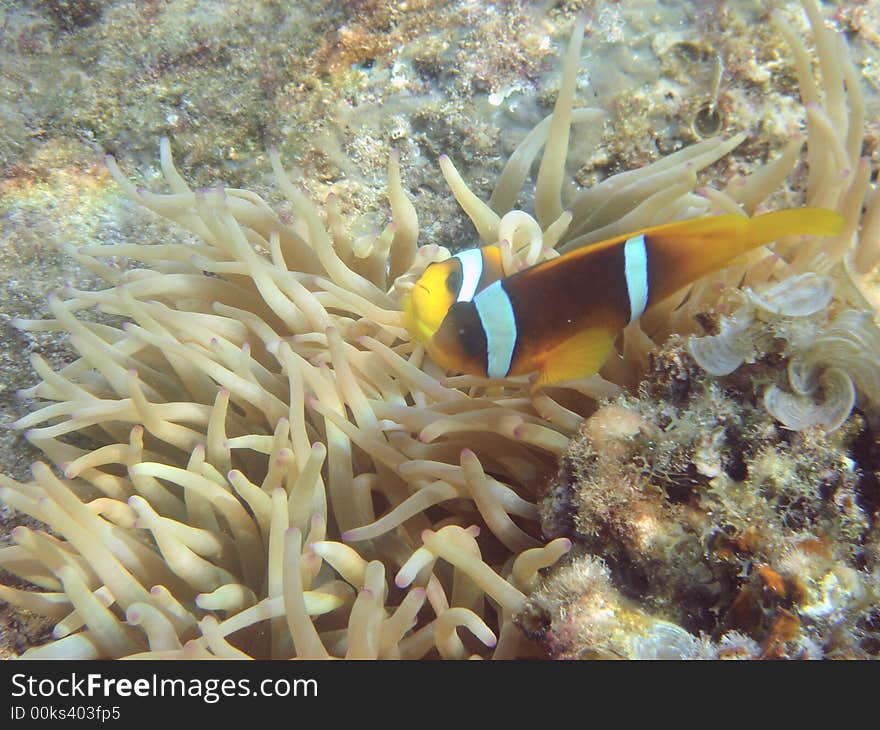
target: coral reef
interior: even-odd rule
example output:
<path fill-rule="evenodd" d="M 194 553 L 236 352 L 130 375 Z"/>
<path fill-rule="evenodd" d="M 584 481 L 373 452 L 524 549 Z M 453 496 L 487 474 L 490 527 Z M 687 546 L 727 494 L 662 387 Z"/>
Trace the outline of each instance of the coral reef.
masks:
<path fill-rule="evenodd" d="M 546 536 L 567 535 L 584 555 L 553 571 L 533 598 L 521 621 L 556 656 L 610 655 L 630 658 L 765 657 L 816 658 L 822 656 L 860 658 L 876 655 L 879 638 L 875 622 L 880 603 L 880 565 L 877 560 L 877 433 L 859 413 L 834 432 L 817 425 L 792 433 L 765 408 L 761 392 L 784 372 L 778 353 L 769 354 L 727 376 L 711 377 L 689 355 L 683 339 L 675 338 L 651 358 L 652 364 L 637 396 L 624 395 L 602 407 L 586 421 L 566 453 L 541 509 Z"/>
<path fill-rule="evenodd" d="M 791 47 L 806 108 L 809 175 L 800 168 L 804 138 L 796 136 L 778 156 L 717 188 L 718 171 L 696 175 L 728 155 L 747 135 L 710 137 L 683 149 L 682 131 L 665 133 L 662 159 L 573 190 L 569 146 L 572 130 L 604 118 L 604 112 L 575 106 L 584 21 L 575 24 L 552 115 L 536 119 L 501 171 L 487 204 L 485 181 L 468 184 L 453 164 L 492 144 L 473 126 L 460 144 L 429 108 L 411 137 L 403 119 L 399 138 L 455 147 L 437 159 L 444 178 L 483 242 L 501 245 L 509 271 L 644 225 L 718 211 L 751 214 L 772 202 L 791 172 L 801 176 L 808 202 L 843 212 L 849 225 L 841 236 L 812 242 L 784 241 L 680 293 L 628 328 L 601 376 L 538 390 L 525 378 L 496 381 L 444 373 L 408 338 L 398 301 L 429 262 L 449 256 L 449 233 L 426 240 L 394 153 L 387 167 L 388 216 L 369 234 L 349 219 L 344 183 L 318 209 L 292 180 L 322 195 L 338 170 L 300 181 L 271 150 L 272 179 L 286 200 L 277 208 L 252 191 L 224 186 L 193 189 L 176 170 L 168 140 L 161 144 L 160 167 L 167 194 L 134 185 L 110 157 L 109 172 L 128 197 L 185 234 L 163 235 L 150 245 L 114 243 L 65 248 L 104 288 L 69 286 L 49 299 L 50 318 L 13 320 L 23 331 L 67 333 L 78 358 L 63 366 L 32 358 L 40 382 L 23 393 L 35 406 L 15 424 L 44 455 L 28 480 L 3 477 L 0 496 L 8 506 L 39 521 L 13 528 L 14 545 L 0 549 L 0 566 L 17 578 L 0 588 L 0 599 L 52 621 L 52 641 L 25 651 L 25 657 L 256 657 L 443 658 L 532 656 L 541 645 L 555 656 L 861 656 L 876 651 L 876 446 L 874 434 L 876 331 L 871 315 L 860 315 L 857 333 L 841 334 L 880 252 L 880 202 L 864 152 L 864 105 L 853 64 L 834 57 L 843 47 L 810 0 L 804 0 L 817 44 L 821 83 L 813 76 L 808 53 L 781 12 L 774 18 Z M 324 85 L 370 70 L 375 55 L 390 52 L 387 13 L 375 13 L 371 23 L 349 23 L 319 60 Z M 716 131 L 729 116 L 720 90 L 711 88 L 713 98 L 688 112 L 690 134 Z M 813 311 L 777 301 L 794 278 L 837 293 Z M 734 367 L 723 382 L 710 374 L 712 356 L 724 346 Z M 413 70 L 429 77 L 439 69 L 437 47 L 413 59 Z M 539 490 L 563 456 L 563 471 L 539 512 Z M 699 321 L 709 328 L 707 339 L 673 340 L 658 355 L 654 348 L 674 334 L 699 333 Z M 803 416 L 793 437 L 770 414 Z M 816 323 L 823 329 L 818 353 L 802 332 Z M 485 88 L 490 106 L 507 98 L 509 88 Z M 375 160 L 382 148 L 366 137 L 360 155 Z M 711 58 L 676 40 L 679 55 Z M 744 336 L 733 344 L 715 338 L 733 330 Z M 575 542 L 577 557 L 553 569 Z M 744 283 L 756 292 L 746 303 L 737 290 Z M 719 318 L 736 304 L 735 326 Z M 765 344 L 783 330 L 785 347 Z M 622 394 L 643 381 L 639 399 Z"/>
<path fill-rule="evenodd" d="M 747 302 L 730 316 L 721 318 L 719 334 L 690 338 L 688 345 L 691 354 L 705 371 L 720 376 L 734 372 L 745 360 L 752 361 L 771 357 L 787 364 L 790 393 L 775 384 L 765 388 L 763 399 L 766 409 L 788 428 L 799 431 L 818 424 L 830 431 L 840 427 L 852 411 L 858 394 L 864 409 L 872 415 L 877 413 L 880 402 L 880 372 L 877 367 L 880 357 L 880 333 L 874 321 L 870 306 L 852 287 L 832 304 L 835 281 L 830 277 L 805 274 L 789 278 L 758 296 L 746 288 Z M 814 396 L 821 393 L 822 403 L 817 405 Z"/>

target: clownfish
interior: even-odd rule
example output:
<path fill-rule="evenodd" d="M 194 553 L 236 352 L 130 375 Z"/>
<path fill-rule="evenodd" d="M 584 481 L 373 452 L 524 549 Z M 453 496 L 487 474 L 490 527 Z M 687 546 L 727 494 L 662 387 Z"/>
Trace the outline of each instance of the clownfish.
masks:
<path fill-rule="evenodd" d="M 495 245 L 463 251 L 444 261 L 430 264 L 403 301 L 407 327 L 413 339 L 424 344 L 431 359 L 446 369 L 495 379 L 538 372 L 538 385 L 591 376 L 602 368 L 620 331 L 660 301 L 712 271 L 720 269 L 752 249 L 790 235 L 836 235 L 843 229 L 843 219 L 837 212 L 819 208 L 802 208 L 772 212 L 751 218 L 732 214 L 704 217 L 647 228 L 587 246 L 504 277 L 500 249 Z"/>

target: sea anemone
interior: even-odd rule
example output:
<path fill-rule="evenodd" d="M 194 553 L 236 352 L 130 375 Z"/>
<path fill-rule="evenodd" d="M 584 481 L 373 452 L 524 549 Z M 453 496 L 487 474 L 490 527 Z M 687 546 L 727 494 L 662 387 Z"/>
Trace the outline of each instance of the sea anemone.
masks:
<path fill-rule="evenodd" d="M 864 132 L 864 109 L 861 86 L 843 39 L 826 27 L 815 3 L 805 2 L 817 46 L 821 83 L 813 75 L 805 47 L 790 26 L 777 13 L 772 18 L 794 52 L 799 83 L 806 110 L 810 164 L 805 197 L 808 203 L 837 209 L 847 219 L 846 227 L 838 236 L 810 241 L 779 242 L 772 258 L 745 271 L 744 278 L 753 286 L 763 285 L 760 295 L 748 288 L 733 293 L 728 305 L 737 311 L 717 322 L 721 333 L 689 340 L 689 350 L 702 367 L 716 376 L 731 373 L 745 360 L 753 361 L 771 352 L 782 355 L 788 363 L 788 390 L 774 384 L 763 393 L 766 408 L 790 429 L 801 430 L 818 424 L 832 430 L 844 423 L 858 399 L 869 415 L 876 416 L 880 402 L 880 383 L 877 365 L 880 360 L 880 331 L 875 320 L 876 311 L 865 291 L 866 278 L 880 261 L 880 190 L 872 183 L 869 159 L 860 156 Z M 725 197 L 713 195 L 724 205 Z"/>
<path fill-rule="evenodd" d="M 192 191 L 173 164 L 169 140 L 162 140 L 159 158 L 169 193 L 154 193 L 133 185 L 109 157 L 110 172 L 129 197 L 192 234 L 196 242 L 90 246 L 70 252 L 109 284 L 100 292 L 67 288 L 49 300 L 53 319 L 15 323 L 23 329 L 67 332 L 80 358 L 55 372 L 36 354 L 31 360 L 42 381 L 24 394 L 40 405 L 16 423 L 54 466 L 38 462 L 28 484 L 3 477 L 0 499 L 49 527 L 13 529 L 15 545 L 0 549 L 0 567 L 35 587 L 0 586 L 0 599 L 54 620 L 53 641 L 26 651 L 24 657 L 319 658 L 513 657 L 534 655 L 536 648 L 516 622 L 542 575 L 572 547 L 568 537 L 541 538 L 538 503 L 542 486 L 595 402 L 639 381 L 655 343 L 673 332 L 694 332 L 693 315 L 718 302 L 718 283 L 758 285 L 803 269 L 820 254 L 841 256 L 855 245 L 855 226 L 846 241 L 820 241 L 811 258 L 788 246 L 781 255 L 757 251 L 744 263 L 682 293 L 624 332 L 619 352 L 597 377 L 540 390 L 523 378 L 498 381 L 442 373 L 408 337 L 398 300 L 428 263 L 450 255 L 442 246 L 418 244 L 418 216 L 402 185 L 399 160 L 392 155 L 387 172 L 392 221 L 374 237 L 353 239 L 332 197 L 320 211 L 290 180 L 277 153 L 271 153 L 274 178 L 293 215 L 280 214 L 253 192 L 226 187 Z M 627 230 L 722 209 L 750 214 L 796 164 L 802 144 L 797 140 L 775 161 L 724 191 L 697 189 L 697 172 L 731 151 L 745 136 L 709 139 L 640 169 L 616 175 L 563 201 L 569 127 L 602 113 L 573 107 L 583 25 L 575 25 L 554 113 L 528 134 L 507 163 L 488 205 L 471 192 L 448 158 L 440 158 L 441 171 L 484 242 L 500 243 L 511 271 Z M 844 71 L 828 72 L 828 51 L 819 46 L 829 107 L 820 106 L 815 88 L 807 89 L 812 203 L 856 210 L 841 170 L 858 139 L 858 96 Z M 542 147 L 532 214 L 512 208 Z M 863 237 L 855 253 L 862 269 L 872 265 L 878 246 Z M 122 272 L 104 261 L 120 256 L 140 263 Z M 870 184 L 862 165 L 853 177 L 863 194 Z M 813 4 L 807 1 L 815 32 L 826 39 Z M 845 145 L 834 134 L 849 129 Z"/>

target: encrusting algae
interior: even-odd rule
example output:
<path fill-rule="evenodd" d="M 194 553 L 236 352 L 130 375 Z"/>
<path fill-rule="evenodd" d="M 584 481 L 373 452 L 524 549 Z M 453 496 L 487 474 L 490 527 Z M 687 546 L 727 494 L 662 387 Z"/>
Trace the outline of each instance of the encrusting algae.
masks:
<path fill-rule="evenodd" d="M 862 281 L 880 257 L 880 196 L 860 155 L 863 117 L 857 74 L 811 0 L 804 0 L 819 50 L 820 86 L 798 37 L 777 18 L 792 46 L 807 115 L 809 170 L 806 204 L 839 211 L 846 223 L 839 236 L 780 241 L 672 296 L 626 328 L 601 375 L 538 389 L 524 376 L 508 379 L 446 374 L 410 338 L 399 303 L 431 262 L 448 259 L 449 250 L 419 243 L 417 212 L 404 191 L 397 156 L 388 161 L 388 191 L 392 221 L 372 239 L 352 239 L 332 197 L 320 211 L 290 180 L 277 153 L 271 155 L 275 181 L 294 213 L 289 220 L 252 192 L 221 187 L 192 191 L 175 168 L 167 139 L 159 149 L 168 194 L 137 188 L 109 157 L 110 173 L 132 199 L 195 235 L 197 244 L 93 245 L 69 252 L 109 283 L 101 292 L 67 288 L 49 301 L 53 319 L 16 323 L 24 329 L 68 332 L 80 359 L 55 372 L 35 354 L 32 365 L 43 380 L 25 394 L 41 404 L 16 424 L 53 464 L 35 463 L 29 484 L 2 478 L 2 501 L 44 523 L 50 529 L 14 528 L 14 545 L 0 549 L 0 566 L 31 586 L 0 586 L 0 599 L 54 620 L 53 641 L 26 651 L 24 657 L 301 658 L 508 658 L 528 656 L 796 656 L 877 654 L 877 479 L 863 470 L 878 459 L 874 427 L 878 332 Z M 793 169 L 802 150 L 799 138 L 775 161 L 721 190 L 698 188 L 697 174 L 745 139 L 708 139 L 642 168 L 620 174 L 562 200 L 571 125 L 601 117 L 602 111 L 573 108 L 583 25 L 574 26 L 555 110 L 518 145 L 487 204 L 472 193 L 447 157 L 439 161 L 444 177 L 484 243 L 501 246 L 513 271 L 589 244 L 661 223 L 720 212 L 751 215 Z M 533 215 L 513 208 L 533 162 L 540 154 Z M 89 309 L 118 318 L 119 326 L 77 317 Z M 122 256 L 142 263 L 123 272 L 104 261 Z M 800 306 L 817 291 L 827 293 L 819 307 Z M 720 360 L 729 368 L 722 381 L 712 368 Z M 563 470 L 545 495 L 560 456 Z"/>
<path fill-rule="evenodd" d="M 875 625 L 877 568 L 876 478 L 861 471 L 877 462 L 860 453 L 875 433 L 860 414 L 835 431 L 817 427 L 792 432 L 777 421 L 765 407 L 759 391 L 779 373 L 779 363 L 767 358 L 722 379 L 707 375 L 688 354 L 681 338 L 674 338 L 652 358 L 652 365 L 636 396 L 624 395 L 601 408 L 584 422 L 579 437 L 573 440 L 543 504 L 544 534 L 572 536 L 582 555 L 552 574 L 533 596 L 521 621 L 557 657 L 607 656 L 633 658 L 867 657 L 876 653 L 878 636 Z M 783 624 L 791 631 L 782 642 L 776 636 Z M 863 464 L 858 468 L 852 456 L 859 454 Z"/>

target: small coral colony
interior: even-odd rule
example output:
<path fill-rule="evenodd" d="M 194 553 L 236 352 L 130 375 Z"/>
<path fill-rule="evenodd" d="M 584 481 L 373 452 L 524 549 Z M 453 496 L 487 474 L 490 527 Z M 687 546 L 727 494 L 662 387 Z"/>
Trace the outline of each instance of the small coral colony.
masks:
<path fill-rule="evenodd" d="M 490 658 L 769 658 L 868 657 L 880 654 L 880 420 L 880 346 L 871 276 L 880 255 L 880 196 L 862 152 L 865 114 L 858 74 L 842 37 L 829 28 L 813 0 L 804 0 L 818 61 L 780 12 L 770 18 L 788 46 L 804 104 L 805 131 L 783 153 L 721 189 L 698 187 L 697 175 L 745 139 L 713 137 L 563 198 L 570 135 L 602 111 L 574 107 L 584 25 L 574 23 L 554 111 L 525 137 L 504 168 L 488 205 L 470 190 L 447 156 L 438 163 L 451 191 L 476 228 L 482 245 L 454 253 L 420 239 L 417 208 L 406 194 L 396 154 L 388 165 L 389 225 L 371 240 L 352 239 L 333 199 L 321 210 L 300 192 L 273 151 L 273 172 L 292 217 L 242 189 L 192 190 L 174 167 L 167 139 L 161 144 L 161 165 L 170 193 L 153 193 L 132 184 L 109 158 L 110 172 L 130 198 L 192 234 L 197 242 L 91 246 L 73 253 L 108 282 L 102 291 L 65 290 L 50 300 L 51 320 L 16 322 L 22 328 L 69 332 L 79 359 L 56 371 L 34 355 L 39 384 L 23 394 L 36 404 L 17 424 L 49 461 L 35 465 L 30 483 L 2 478 L 2 500 L 39 521 L 13 529 L 13 545 L 0 549 L 0 565 L 15 579 L 0 589 L 0 599 L 51 619 L 52 638 L 25 651 L 25 657 Z M 803 205 L 769 211 L 763 202 L 797 169 L 807 168 Z M 119 255 L 142 262 L 124 272 L 103 261 Z M 117 316 L 107 324 L 76 315 L 91 309 Z M 521 193 L 533 163 L 539 161 L 533 196 Z"/>

